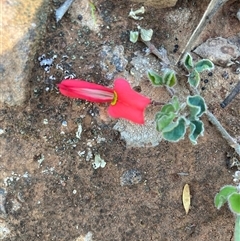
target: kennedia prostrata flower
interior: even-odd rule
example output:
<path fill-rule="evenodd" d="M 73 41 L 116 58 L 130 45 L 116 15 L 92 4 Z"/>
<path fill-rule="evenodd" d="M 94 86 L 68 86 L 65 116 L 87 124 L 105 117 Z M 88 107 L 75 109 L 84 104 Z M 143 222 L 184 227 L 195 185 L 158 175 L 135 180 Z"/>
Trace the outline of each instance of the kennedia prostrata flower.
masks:
<path fill-rule="evenodd" d="M 150 104 L 151 100 L 135 91 L 131 87 L 128 82 L 124 79 L 119 78 L 114 81 L 114 85 L 113 89 L 96 84 L 87 82 L 82 80 L 75 79 L 63 80 L 58 86 L 61 93 L 66 96 L 74 98 L 78 98 L 93 102 L 101 103 L 104 102 L 110 102 L 110 106 L 108 108 L 108 113 L 111 117 L 118 118 L 123 118 L 139 124 L 144 124 L 144 111 L 146 107 Z"/>

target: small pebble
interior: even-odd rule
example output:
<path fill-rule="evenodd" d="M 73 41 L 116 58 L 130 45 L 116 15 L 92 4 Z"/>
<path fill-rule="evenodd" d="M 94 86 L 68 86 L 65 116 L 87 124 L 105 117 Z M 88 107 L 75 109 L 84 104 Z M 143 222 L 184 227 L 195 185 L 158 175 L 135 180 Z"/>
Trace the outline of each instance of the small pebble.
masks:
<path fill-rule="evenodd" d="M 213 76 L 213 74 L 214 73 L 210 72 L 209 71 L 208 76 L 212 77 L 210 76 Z"/>
<path fill-rule="evenodd" d="M 76 194 L 77 192 L 77 190 L 73 190 L 73 194 Z"/>
<path fill-rule="evenodd" d="M 204 79 L 204 83 L 208 83 L 208 79 Z"/>
<path fill-rule="evenodd" d="M 228 72 L 224 71 L 222 75 L 222 76 L 224 79 L 228 79 L 229 77 L 229 76 Z"/>
<path fill-rule="evenodd" d="M 62 126 L 66 126 L 65 127 L 67 126 L 67 121 L 62 121 Z"/>
<path fill-rule="evenodd" d="M 7 215 L 5 206 L 6 202 L 6 191 L 2 188 L 0 188 L 0 218 L 5 219 L 6 217 L 6 213 Z"/>
<path fill-rule="evenodd" d="M 174 48 L 173 52 L 176 53 L 179 47 L 180 46 L 176 44 L 174 47 Z"/>
<path fill-rule="evenodd" d="M 236 15 L 236 16 L 240 22 L 240 9 L 239 9 Z"/>
<path fill-rule="evenodd" d="M 131 169 L 126 171 L 125 171 L 122 176 L 121 175 L 120 182 L 121 186 L 138 184 L 142 180 L 142 176 L 141 172 L 136 169 Z"/>
<path fill-rule="evenodd" d="M 44 125 L 47 125 L 48 123 L 48 119 L 44 119 L 43 122 Z"/>

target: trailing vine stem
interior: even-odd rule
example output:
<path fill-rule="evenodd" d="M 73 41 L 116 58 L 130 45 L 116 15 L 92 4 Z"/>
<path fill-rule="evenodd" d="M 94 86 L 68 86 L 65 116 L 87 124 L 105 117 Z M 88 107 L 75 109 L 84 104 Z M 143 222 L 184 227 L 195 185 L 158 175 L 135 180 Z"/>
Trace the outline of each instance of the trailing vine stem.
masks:
<path fill-rule="evenodd" d="M 218 130 L 222 135 L 222 136 L 228 143 L 231 147 L 235 149 L 236 153 L 240 156 L 240 146 L 237 141 L 237 140 L 232 137 L 225 129 L 218 120 L 211 112 L 207 110 L 206 113 L 207 116 L 210 122 L 214 125 L 215 125 Z"/>
<path fill-rule="evenodd" d="M 239 241 L 240 239 L 240 215 L 236 215 L 235 225 L 234 234 L 234 241 Z"/>
<path fill-rule="evenodd" d="M 222 136 L 233 149 L 234 147 L 234 149 L 239 156 L 240 158 L 240 146 L 235 138 L 232 137 L 221 124 L 215 116 L 208 110 L 206 110 L 205 114 L 206 114 L 210 122 L 214 125 L 215 125 L 218 130 L 221 134 Z M 146 41 L 140 40 L 149 48 L 150 52 L 150 53 L 154 54 L 161 62 L 163 70 L 165 68 L 173 67 L 172 66 L 167 56 L 166 50 L 163 47 L 161 51 L 159 51 L 150 41 Z M 195 94 L 200 95 L 199 91 L 195 88 L 191 88 L 191 89 L 194 93 Z"/>
<path fill-rule="evenodd" d="M 240 146 L 235 138 L 232 137 L 221 124 L 215 116 L 214 114 L 213 114 L 207 109 L 205 113 L 207 116 L 209 120 L 218 130 L 221 134 L 222 136 L 227 142 L 235 151 L 239 156 L 240 158 Z M 193 88 L 192 89 L 195 94 L 201 95 L 197 89 Z"/>

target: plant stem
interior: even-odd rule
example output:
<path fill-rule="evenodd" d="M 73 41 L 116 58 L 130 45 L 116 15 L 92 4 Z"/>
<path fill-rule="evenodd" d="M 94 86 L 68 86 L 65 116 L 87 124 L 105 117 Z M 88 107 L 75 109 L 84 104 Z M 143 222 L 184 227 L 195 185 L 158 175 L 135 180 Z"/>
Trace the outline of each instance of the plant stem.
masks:
<path fill-rule="evenodd" d="M 234 235 L 234 241 L 239 241 L 240 239 L 240 215 L 237 215 L 236 218 L 235 222 Z"/>
<path fill-rule="evenodd" d="M 182 59 L 185 53 L 191 51 L 194 46 L 193 45 L 196 41 L 202 32 L 206 25 L 210 22 L 212 18 L 222 5 L 228 1 L 229 0 L 211 0 L 200 21 L 198 25 L 192 34 L 184 48 L 180 56 L 177 61 L 177 63 Z"/>
<path fill-rule="evenodd" d="M 228 143 L 231 147 L 235 149 L 236 152 L 239 156 L 240 158 L 240 146 L 237 141 L 237 140 L 232 137 L 225 129 L 217 119 L 211 112 L 207 110 L 206 113 L 210 122 L 214 125 L 216 126 L 216 127 L 222 135 L 222 136 Z M 168 59 L 166 50 L 163 47 L 160 52 L 150 41 L 147 41 L 141 40 L 150 50 L 150 52 L 156 56 L 161 62 L 163 70 L 165 68 L 173 67 L 170 63 L 169 59 Z M 191 88 L 194 93 L 195 94 L 200 95 L 199 91 L 195 88 Z M 226 2 L 226 0 L 220 0 L 219 4 L 221 5 L 222 4 Z M 211 1 L 215 3 L 214 7 L 216 7 L 216 0 L 213 0 Z M 240 238 L 240 233 L 239 236 Z M 240 241 L 240 239 L 238 240 L 239 241 Z"/>
<path fill-rule="evenodd" d="M 226 140 L 231 147 L 235 149 L 236 153 L 240 156 L 240 146 L 237 142 L 225 129 L 217 119 L 211 112 L 207 110 L 206 113 L 207 116 L 209 120 L 212 124 L 216 126 L 216 127 L 222 135 L 223 138 L 226 139 Z"/>
<path fill-rule="evenodd" d="M 238 93 L 239 95 L 240 89 L 240 80 L 237 84 L 226 98 L 221 104 L 220 104 L 222 108 L 225 108 L 237 95 Z"/>
<path fill-rule="evenodd" d="M 235 138 L 232 137 L 221 124 L 215 116 L 208 110 L 207 109 L 206 114 L 209 120 L 219 131 L 222 135 L 222 136 L 227 142 L 231 147 L 235 149 L 235 151 L 239 156 L 240 158 L 240 146 Z M 199 91 L 195 88 L 191 88 L 195 95 L 200 95 Z"/>
<path fill-rule="evenodd" d="M 170 65 L 171 65 L 169 60 L 167 56 L 167 52 L 163 47 L 159 50 L 156 48 L 154 44 L 153 44 L 149 41 L 145 41 L 141 39 L 142 42 L 149 48 L 150 52 L 156 56 L 161 62 L 162 68 L 165 69 L 170 67 Z"/>

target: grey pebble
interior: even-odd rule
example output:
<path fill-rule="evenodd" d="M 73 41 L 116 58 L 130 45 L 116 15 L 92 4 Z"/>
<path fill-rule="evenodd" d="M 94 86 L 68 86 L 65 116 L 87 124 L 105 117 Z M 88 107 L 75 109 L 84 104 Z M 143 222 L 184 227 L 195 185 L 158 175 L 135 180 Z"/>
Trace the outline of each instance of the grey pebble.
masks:
<path fill-rule="evenodd" d="M 140 183 L 142 179 L 142 175 L 140 171 L 136 169 L 131 169 L 126 171 L 125 171 L 121 177 L 120 178 L 120 182 L 121 186 L 130 185 L 134 185 Z"/>
<path fill-rule="evenodd" d="M 6 206 L 6 196 L 7 192 L 4 190 L 6 189 L 0 188 L 0 218 L 5 219 L 7 214 L 6 211 L 5 204 Z"/>

